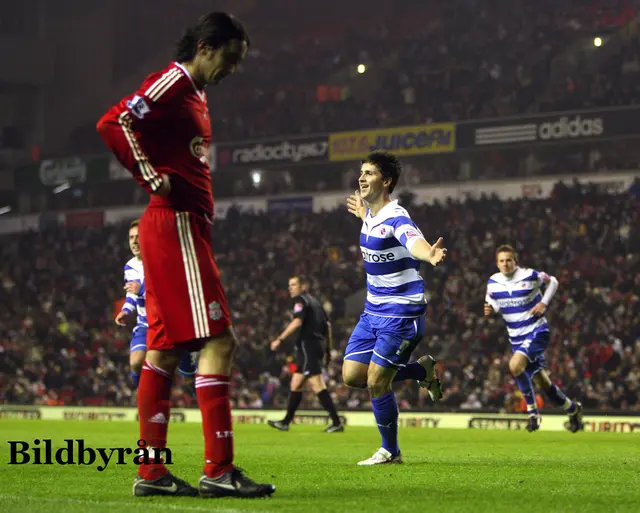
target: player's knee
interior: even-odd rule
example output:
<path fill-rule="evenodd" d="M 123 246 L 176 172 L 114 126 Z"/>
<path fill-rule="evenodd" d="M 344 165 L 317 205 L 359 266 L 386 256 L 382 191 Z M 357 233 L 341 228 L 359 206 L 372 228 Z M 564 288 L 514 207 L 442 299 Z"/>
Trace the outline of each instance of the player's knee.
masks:
<path fill-rule="evenodd" d="M 140 374 L 145 360 L 145 351 L 136 351 L 130 354 L 130 367 L 131 371 L 135 374 Z"/>
<path fill-rule="evenodd" d="M 392 386 L 391 382 L 386 379 L 380 379 L 374 376 L 370 376 L 367 381 L 367 387 L 372 397 L 380 397 L 384 395 L 392 390 Z"/>
<path fill-rule="evenodd" d="M 516 377 L 520 375 L 525 370 L 526 366 L 522 365 L 520 361 L 512 359 L 509 363 L 509 367 L 510 371 L 514 377 Z"/>
<path fill-rule="evenodd" d="M 367 388 L 367 384 L 366 377 L 363 377 L 356 374 L 347 374 L 343 373 L 343 380 L 346 385 L 351 388 L 362 389 Z"/>

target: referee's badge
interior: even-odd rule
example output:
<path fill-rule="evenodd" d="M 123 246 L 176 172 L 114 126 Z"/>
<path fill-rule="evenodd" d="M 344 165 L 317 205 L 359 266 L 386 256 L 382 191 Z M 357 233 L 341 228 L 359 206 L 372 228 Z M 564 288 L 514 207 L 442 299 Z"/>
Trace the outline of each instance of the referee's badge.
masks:
<path fill-rule="evenodd" d="M 303 306 L 302 303 L 296 303 L 294 306 L 294 313 L 298 313 L 302 311 L 303 310 Z"/>

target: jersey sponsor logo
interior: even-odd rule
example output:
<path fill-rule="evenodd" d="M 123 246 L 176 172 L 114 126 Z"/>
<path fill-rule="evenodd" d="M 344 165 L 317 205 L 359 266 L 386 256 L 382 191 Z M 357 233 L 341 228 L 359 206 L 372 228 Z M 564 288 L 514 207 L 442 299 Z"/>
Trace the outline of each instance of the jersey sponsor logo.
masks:
<path fill-rule="evenodd" d="M 497 300 L 501 308 L 510 307 L 519 307 L 527 305 L 531 302 L 531 299 L 526 297 L 521 299 L 499 299 Z"/>
<path fill-rule="evenodd" d="M 303 306 L 302 303 L 296 303 L 294 306 L 294 313 L 298 313 L 302 311 L 303 310 Z"/>
<path fill-rule="evenodd" d="M 215 302 L 211 302 L 208 306 L 209 316 L 212 320 L 216 321 L 219 320 L 223 317 L 223 313 L 220 305 L 218 302 L 214 301 Z"/>
<path fill-rule="evenodd" d="M 127 106 L 132 113 L 139 119 L 143 119 L 145 115 L 151 112 L 150 108 L 144 99 L 138 95 L 137 95 L 127 102 Z"/>
<path fill-rule="evenodd" d="M 189 147 L 191 154 L 195 157 L 202 163 L 209 166 L 209 160 L 210 156 L 209 145 L 205 140 L 205 139 L 199 136 L 195 136 L 189 143 Z"/>
<path fill-rule="evenodd" d="M 361 249 L 362 256 L 365 262 L 377 263 L 381 263 L 390 262 L 395 260 L 395 255 L 393 252 L 376 254 L 370 253 L 365 249 Z"/>

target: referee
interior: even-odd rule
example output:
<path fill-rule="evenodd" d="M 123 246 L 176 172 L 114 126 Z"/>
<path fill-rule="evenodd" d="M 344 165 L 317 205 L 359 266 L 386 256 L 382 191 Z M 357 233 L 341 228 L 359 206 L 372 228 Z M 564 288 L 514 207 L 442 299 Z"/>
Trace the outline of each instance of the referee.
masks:
<path fill-rule="evenodd" d="M 320 403 L 327 411 L 331 417 L 332 423 L 324 432 L 331 433 L 344 431 L 344 427 L 341 423 L 330 395 L 326 387 L 322 373 L 323 365 L 328 365 L 330 361 L 330 353 L 332 346 L 332 335 L 331 324 L 324 309 L 318 300 L 308 293 L 309 281 L 303 276 L 294 276 L 289 279 L 288 288 L 293 301 L 293 319 L 279 337 L 272 341 L 270 347 L 272 351 L 276 350 L 284 340 L 297 331 L 296 350 L 296 370 L 291 379 L 291 387 L 286 416 L 282 421 L 268 421 L 269 425 L 282 431 L 288 431 L 297 409 L 302 399 L 302 391 L 305 381 L 309 383 L 313 391 L 317 396 Z"/>

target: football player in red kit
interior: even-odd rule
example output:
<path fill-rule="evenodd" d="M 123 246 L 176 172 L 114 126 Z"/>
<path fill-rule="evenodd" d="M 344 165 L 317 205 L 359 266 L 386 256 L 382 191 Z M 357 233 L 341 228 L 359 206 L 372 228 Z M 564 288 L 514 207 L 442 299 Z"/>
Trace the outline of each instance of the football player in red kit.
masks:
<path fill-rule="evenodd" d="M 205 445 L 205 465 L 198 489 L 171 474 L 164 464 L 151 461 L 140 465 L 133 489 L 136 496 L 161 495 L 263 497 L 274 493 L 275 485 L 255 483 L 233 464 L 233 433 L 229 394 L 229 379 L 236 340 L 231 324 L 226 298 L 212 250 L 211 225 L 214 212 L 209 160 L 211 129 L 205 86 L 216 84 L 235 71 L 247 52 L 250 40 L 242 24 L 228 13 L 213 12 L 200 17 L 178 42 L 174 61 L 164 70 L 150 75 L 136 92 L 124 98 L 99 120 L 97 130 L 116 157 L 152 196 L 139 224 L 140 245 L 145 266 L 146 304 L 148 321 L 147 352 L 140 379 L 138 398 L 140 437 L 151 452 L 166 449 L 172 378 L 183 351 L 200 351 L 196 381 L 197 401 L 202 414 Z"/>

